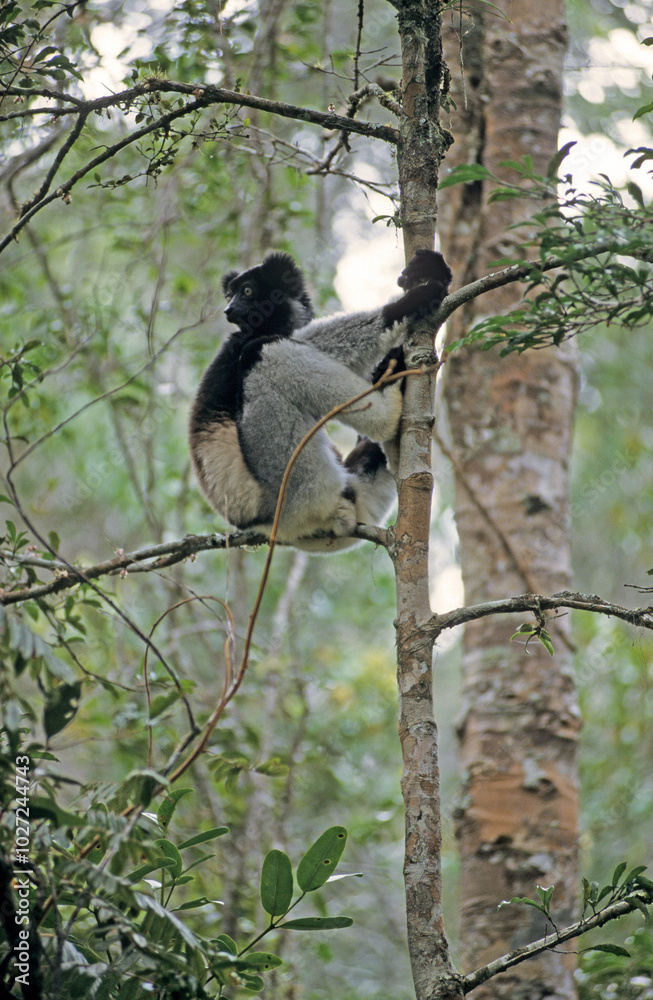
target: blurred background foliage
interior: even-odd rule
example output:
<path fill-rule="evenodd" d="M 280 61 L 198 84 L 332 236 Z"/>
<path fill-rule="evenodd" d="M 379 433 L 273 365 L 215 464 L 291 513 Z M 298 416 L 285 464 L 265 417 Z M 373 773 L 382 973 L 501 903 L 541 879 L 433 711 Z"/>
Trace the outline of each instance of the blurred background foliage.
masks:
<path fill-rule="evenodd" d="M 7 412 L 17 452 L 32 447 L 13 475 L 21 501 L 40 536 L 55 531 L 62 556 L 89 565 L 150 543 L 223 529 L 193 483 L 186 445 L 187 412 L 201 373 L 227 331 L 218 279 L 227 268 L 254 263 L 268 246 L 292 251 L 307 271 L 321 312 L 337 307 L 334 278 L 351 308 L 378 281 L 380 303 L 391 292 L 401 256 L 396 234 L 370 218 L 394 212 L 391 153 L 360 138 L 330 176 L 311 175 L 336 140 L 313 126 L 230 110 L 203 113 L 165 146 L 130 147 L 73 190 L 71 205 L 59 200 L 42 212 L 7 252 L 0 276 L 0 338 L 4 358 L 25 343 L 39 341 L 25 357 L 46 372 Z M 266 996 L 371 1000 L 412 997 L 406 949 L 401 868 L 403 827 L 394 685 L 393 578 L 386 555 L 367 546 L 324 561 L 280 549 L 275 556 L 246 681 L 215 733 L 210 754 L 193 767 L 194 794 L 181 801 L 174 819 L 179 839 L 221 824 L 230 826 L 211 864 L 198 870 L 199 891 L 222 902 L 211 907 L 212 933 L 251 933 L 260 919 L 254 890 L 264 853 L 276 845 L 295 855 L 325 828 L 341 822 L 351 832 L 342 870 L 366 873 L 339 891 L 355 929 L 282 942 L 286 960 Z M 156 72 L 183 81 L 212 82 L 280 100 L 345 112 L 357 29 L 351 5 L 330 2 L 183 3 L 91 2 L 57 24 L 57 42 L 80 69 L 82 81 L 65 74 L 59 85 L 94 97 Z M 582 376 L 572 474 L 577 589 L 620 603 L 649 604 L 623 585 L 643 586 L 653 561 L 653 409 L 651 405 L 652 338 L 610 327 L 578 342 Z M 81 808 L 94 781 L 120 781 L 135 768 L 163 766 L 187 725 L 178 699 L 151 720 L 144 687 L 142 642 L 112 608 L 84 589 L 9 612 L 49 644 L 82 682 L 81 707 L 71 722 L 47 742 L 57 762 L 42 762 L 66 807 Z M 651 638 L 619 623 L 589 616 L 574 621 L 582 710 L 583 870 L 592 878 L 608 877 L 618 859 L 645 860 L 653 846 L 653 677 Z M 642 92 L 651 51 L 637 42 L 652 4 L 571 0 L 567 128 L 629 146 L 625 124 L 651 93 Z M 158 574 L 128 574 L 100 584 L 145 634 L 167 608 L 192 595 L 216 595 L 228 603 L 242 639 L 266 552 L 212 552 Z M 203 722 L 222 685 L 227 620 L 219 604 L 196 600 L 168 613 L 154 636 Z M 454 727 L 458 704 L 458 651 L 454 642 L 437 650 L 437 717 L 442 745 L 447 926 L 456 938 L 456 861 L 451 821 L 458 779 Z M 6 123 L 0 209 L 4 230 L 38 185 L 42 161 L 29 155 L 64 125 L 39 120 Z M 439 458 L 433 525 L 434 594 L 440 610 L 461 604 L 449 471 Z M 582 980 L 583 996 L 652 996 L 653 981 L 641 971 L 653 950 L 638 928 L 634 963 L 604 955 L 591 959 Z M 384 0 L 367 3 L 361 73 L 389 90 L 400 77 L 393 11 Z M 15 675 L 10 654 L 3 659 L 0 681 L 5 726 L 16 727 L 10 708 L 18 695 L 39 735 L 45 686 L 34 670 Z M 96 118 L 67 162 L 68 173 L 125 131 L 120 113 Z M 170 691 L 171 678 L 151 656 L 148 671 L 152 696 Z M 370 274 L 389 247 L 394 271 Z M 391 115 L 374 105 L 361 113 L 386 123 Z M 11 504 L 2 503 L 1 516 L 23 528 Z M 367 243 L 364 267 L 355 270 L 361 239 Z M 634 44 L 642 64 L 627 59 Z M 3 586 L 22 578 L 11 570 Z"/>

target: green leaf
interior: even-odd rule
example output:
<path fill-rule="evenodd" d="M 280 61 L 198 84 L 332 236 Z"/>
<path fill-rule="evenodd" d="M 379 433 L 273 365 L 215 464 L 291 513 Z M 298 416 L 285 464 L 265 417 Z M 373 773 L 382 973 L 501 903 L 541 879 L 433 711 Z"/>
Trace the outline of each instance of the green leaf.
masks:
<path fill-rule="evenodd" d="M 289 766 L 283 762 L 279 757 L 273 757 L 258 765 L 254 769 L 256 772 L 274 777 L 284 776 L 289 773 Z"/>
<path fill-rule="evenodd" d="M 541 643 L 549 653 L 550 655 L 554 656 L 554 648 L 551 639 L 550 635 L 545 629 L 541 629 L 538 634 L 538 638 Z"/>
<path fill-rule="evenodd" d="M 226 834 L 230 832 L 228 827 L 221 826 L 195 835 L 187 840 L 178 845 L 179 849 L 180 850 L 210 841 Z"/>
<path fill-rule="evenodd" d="M 271 917 L 281 916 L 287 912 L 291 902 L 293 891 L 293 879 L 292 868 L 290 860 L 284 852 L 274 849 L 267 854 L 263 863 L 261 876 L 260 895 L 263 908 Z"/>
<path fill-rule="evenodd" d="M 200 948 L 200 941 L 183 920 L 176 916 L 176 914 L 165 908 L 158 900 L 153 897 L 140 892 L 134 892 L 134 902 L 144 910 L 152 913 L 161 918 L 177 931 L 187 945 L 194 949 Z"/>
<path fill-rule="evenodd" d="M 560 165 L 568 155 L 572 147 L 576 145 L 576 141 L 570 141 L 563 146 L 552 158 L 549 163 L 547 169 L 547 177 L 552 179 L 557 176 Z"/>
<path fill-rule="evenodd" d="M 229 936 L 225 934 L 221 934 L 215 939 L 215 943 L 220 947 L 220 949 L 232 955 L 237 956 L 238 954 L 238 948 L 235 941 Z"/>
<path fill-rule="evenodd" d="M 340 826 L 334 826 L 323 833 L 302 858 L 297 869 L 297 881 L 301 890 L 305 892 L 313 891 L 323 885 L 334 871 L 346 845 L 347 833 L 346 829 Z"/>
<path fill-rule="evenodd" d="M 613 886 L 617 886 L 620 879 L 627 867 L 627 862 L 624 861 L 617 866 L 614 871 L 611 882 Z"/>
<path fill-rule="evenodd" d="M 155 844 L 163 854 L 174 862 L 174 867 L 170 869 L 173 878 L 179 877 L 183 870 L 183 861 L 179 849 L 170 841 L 164 838 L 159 838 L 154 841 Z"/>
<path fill-rule="evenodd" d="M 196 899 L 185 902 L 175 908 L 175 912 L 196 908 L 213 903 L 205 895 Z M 183 884 L 184 880 L 182 876 L 177 882 L 177 885 Z"/>
<path fill-rule="evenodd" d="M 241 987 L 251 992 L 260 992 L 264 987 L 264 981 L 258 976 L 248 976 L 247 974 L 241 973 Z"/>
<path fill-rule="evenodd" d="M 530 905 L 548 917 L 549 916 L 547 908 L 540 903 L 528 897 L 518 897 L 514 896 L 509 900 L 503 900 L 498 904 L 498 908 L 502 908 L 504 906 L 512 904 L 519 903 L 526 905 Z"/>
<path fill-rule="evenodd" d="M 176 886 L 185 885 L 190 883 L 194 881 L 194 876 L 185 874 L 180 876 L 176 880 Z M 178 907 L 175 907 L 175 909 L 184 909 L 183 905 Z"/>
<path fill-rule="evenodd" d="M 593 951 L 598 951 L 625 957 L 630 957 L 630 953 L 624 948 L 618 945 L 608 943 L 603 944 L 599 944 L 583 950 L 584 952 Z"/>
<path fill-rule="evenodd" d="M 645 206 L 643 194 L 641 188 L 634 181 L 628 181 L 626 187 L 633 200 L 642 208 L 646 207 Z"/>
<path fill-rule="evenodd" d="M 180 692 L 176 689 L 164 693 L 157 696 L 151 701 L 149 717 L 152 721 L 164 712 L 164 711 L 179 700 L 180 696 Z"/>
<path fill-rule="evenodd" d="M 549 887 L 545 888 L 538 885 L 537 890 L 543 905 L 546 907 L 547 912 L 551 911 L 550 910 L 550 902 L 554 889 L 554 884 Z"/>
<path fill-rule="evenodd" d="M 353 918 L 343 916 L 341 917 L 315 917 L 299 918 L 287 921 L 278 925 L 279 928 L 298 930 L 325 930 L 346 928 L 353 924 Z"/>
<path fill-rule="evenodd" d="M 279 957 L 273 954 L 264 952 L 250 952 L 245 955 L 243 960 L 248 968 L 252 968 L 261 971 L 268 971 L 277 968 L 283 964 L 283 960 Z"/>
<path fill-rule="evenodd" d="M 181 798 L 188 794 L 193 792 L 193 788 L 187 787 L 173 790 L 168 792 L 162 802 L 157 812 L 157 820 L 162 827 L 167 828 L 178 803 Z"/>
<path fill-rule="evenodd" d="M 132 801 L 136 801 L 147 808 L 153 796 L 159 789 L 168 785 L 167 779 L 154 770 L 144 768 L 131 771 L 121 784 L 122 793 Z"/>
<path fill-rule="evenodd" d="M 634 879 L 641 875 L 648 867 L 645 865 L 640 865 L 632 869 L 623 880 L 623 884 L 626 885 Z"/>
<path fill-rule="evenodd" d="M 460 183 L 470 183 L 484 181 L 493 177 L 489 170 L 480 164 L 475 163 L 471 164 L 461 164 L 453 168 L 449 174 L 438 183 L 438 191 Z"/>
<path fill-rule="evenodd" d="M 640 107 L 633 116 L 633 121 L 634 121 L 643 116 L 652 112 L 653 112 L 653 102 Z M 647 40 L 647 45 L 651 42 Z"/>
<path fill-rule="evenodd" d="M 126 876 L 130 882 L 135 883 L 139 881 L 149 874 L 162 868 L 169 869 L 175 867 L 175 862 L 173 858 L 165 857 L 141 866 Z"/>
<path fill-rule="evenodd" d="M 72 719 L 78 710 L 82 685 L 80 681 L 72 684 L 60 684 L 49 692 L 43 713 L 43 722 L 45 733 L 49 738 L 60 732 Z"/>

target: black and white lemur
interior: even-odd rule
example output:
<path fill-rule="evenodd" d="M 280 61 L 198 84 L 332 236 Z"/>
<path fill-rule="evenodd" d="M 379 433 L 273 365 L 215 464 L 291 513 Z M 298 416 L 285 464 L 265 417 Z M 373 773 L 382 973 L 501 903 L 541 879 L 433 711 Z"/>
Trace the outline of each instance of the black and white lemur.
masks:
<path fill-rule="evenodd" d="M 190 416 L 190 451 L 200 486 L 212 506 L 234 527 L 270 533 L 283 473 L 296 445 L 322 415 L 368 388 L 385 369 L 389 352 L 402 363 L 401 346 L 406 320 L 433 312 L 447 295 L 452 273 L 439 252 L 421 250 L 408 264 L 398 281 L 404 296 L 374 311 L 339 314 L 315 320 L 302 272 L 289 254 L 270 251 L 261 264 L 241 273 L 229 271 L 221 281 L 227 299 L 226 318 L 239 328 L 227 338 L 204 374 Z M 376 391 L 336 417 L 363 436 L 344 461 L 321 428 L 302 449 L 290 476 L 278 534 L 279 540 L 313 552 L 331 552 L 357 544 L 349 535 L 358 523 L 382 523 L 396 498 L 395 483 L 380 443 L 396 436 L 402 408 L 402 389 L 397 381 Z M 329 532 L 339 538 L 319 537 Z"/>

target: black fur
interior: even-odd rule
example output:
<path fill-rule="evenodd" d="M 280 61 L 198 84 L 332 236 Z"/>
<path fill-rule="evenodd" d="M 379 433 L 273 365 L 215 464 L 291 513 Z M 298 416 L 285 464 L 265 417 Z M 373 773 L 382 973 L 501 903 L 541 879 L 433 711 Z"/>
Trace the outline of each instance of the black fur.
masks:
<path fill-rule="evenodd" d="M 437 309 L 447 294 L 452 280 L 452 272 L 439 252 L 419 249 L 404 270 L 396 283 L 407 292 L 400 299 L 385 306 L 382 311 L 384 320 L 388 326 L 404 320 L 409 316 L 417 319 L 425 317 Z"/>

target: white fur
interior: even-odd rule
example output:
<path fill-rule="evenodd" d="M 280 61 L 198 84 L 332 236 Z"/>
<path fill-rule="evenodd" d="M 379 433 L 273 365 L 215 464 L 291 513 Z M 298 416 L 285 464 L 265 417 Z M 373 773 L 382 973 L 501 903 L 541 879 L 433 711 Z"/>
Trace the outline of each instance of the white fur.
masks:
<path fill-rule="evenodd" d="M 236 424 L 232 422 L 215 422 L 197 434 L 193 451 L 194 464 L 200 485 L 212 506 L 229 522 L 247 523 L 257 517 L 261 502 L 261 488 L 248 469 L 242 455 Z"/>

